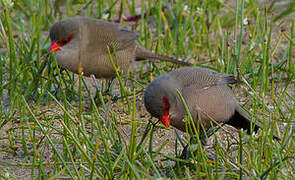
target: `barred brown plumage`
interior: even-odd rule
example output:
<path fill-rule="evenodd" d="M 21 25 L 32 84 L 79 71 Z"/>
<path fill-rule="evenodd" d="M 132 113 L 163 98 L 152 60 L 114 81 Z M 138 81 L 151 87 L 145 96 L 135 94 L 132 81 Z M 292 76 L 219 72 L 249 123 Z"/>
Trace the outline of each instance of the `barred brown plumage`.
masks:
<path fill-rule="evenodd" d="M 57 22 L 50 28 L 50 38 L 52 42 L 50 49 L 51 51 L 55 51 L 57 61 L 60 66 L 73 72 L 78 73 L 78 62 L 80 61 L 82 65 L 82 70 L 84 75 L 89 76 L 92 74 L 99 78 L 111 78 L 117 76 L 110 62 L 107 48 L 110 48 L 114 62 L 116 54 L 118 65 L 122 71 L 127 71 L 130 65 L 137 60 L 155 60 L 166 61 L 177 64 L 188 66 L 192 64 L 175 59 L 175 58 L 157 54 L 150 51 L 142 47 L 137 41 L 138 35 L 134 32 L 122 28 L 117 24 L 91 18 L 81 17 L 74 18 L 68 18 Z"/>
<path fill-rule="evenodd" d="M 152 116 L 157 118 L 162 121 L 165 126 L 169 127 L 170 124 L 178 129 L 182 131 L 186 130 L 186 126 L 183 120 L 186 114 L 185 110 L 180 98 L 177 93 L 177 89 L 180 91 L 186 103 L 197 128 L 198 122 L 207 131 L 212 125 L 214 126 L 218 123 L 225 123 L 239 129 L 242 128 L 246 130 L 249 134 L 251 130 L 251 122 L 249 114 L 240 106 L 230 88 L 226 84 L 232 84 L 236 82 L 233 76 L 228 74 L 218 73 L 211 70 L 197 67 L 188 67 L 186 68 L 180 68 L 163 75 L 151 82 L 147 88 L 144 97 L 144 101 L 146 109 Z M 253 128 L 253 132 L 257 132 L 259 128 L 259 125 L 252 122 Z M 274 139 L 279 139 L 276 135 Z"/>

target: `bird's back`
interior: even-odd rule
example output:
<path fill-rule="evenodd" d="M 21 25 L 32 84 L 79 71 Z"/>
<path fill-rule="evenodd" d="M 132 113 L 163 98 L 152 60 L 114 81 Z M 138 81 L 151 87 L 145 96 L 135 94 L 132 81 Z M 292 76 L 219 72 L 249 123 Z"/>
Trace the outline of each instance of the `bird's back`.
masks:
<path fill-rule="evenodd" d="M 135 60 L 134 49 L 136 48 L 136 44 L 137 34 L 133 32 L 120 28 L 120 26 L 105 21 L 87 18 L 86 19 L 82 19 L 83 21 L 81 28 L 81 36 L 82 42 L 80 46 L 81 52 L 81 57 L 84 57 L 82 67 L 88 70 L 83 72 L 87 76 L 94 74 L 98 78 L 108 78 L 113 77 L 116 75 L 111 63 L 108 52 L 108 47 L 112 55 L 112 59 L 115 64 L 123 71 L 127 71 L 131 62 Z"/>
<path fill-rule="evenodd" d="M 232 84 L 236 83 L 234 76 L 226 74 L 220 73 L 207 69 L 196 67 L 190 67 L 186 68 L 180 68 L 175 70 L 168 74 L 170 76 L 180 83 L 180 84 L 183 88 L 188 87 L 192 85 L 195 85 L 195 87 L 200 89 L 203 88 L 207 88 L 212 86 L 228 84 Z"/>

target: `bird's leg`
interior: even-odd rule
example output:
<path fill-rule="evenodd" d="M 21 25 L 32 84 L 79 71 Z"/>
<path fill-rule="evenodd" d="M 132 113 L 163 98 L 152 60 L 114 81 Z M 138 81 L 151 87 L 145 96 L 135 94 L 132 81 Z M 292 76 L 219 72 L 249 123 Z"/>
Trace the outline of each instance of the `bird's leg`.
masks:
<path fill-rule="evenodd" d="M 99 96 L 100 89 L 96 79 L 94 75 L 90 75 L 90 76 L 92 79 L 94 83 L 96 90 L 94 98 L 94 101 L 96 104 L 102 103 L 102 101 L 101 103 L 102 99 L 100 99 L 100 94 Z M 99 103 L 98 102 L 99 100 Z"/>
<path fill-rule="evenodd" d="M 97 91 L 99 91 L 99 89 L 100 89 L 98 84 L 94 75 L 93 74 L 89 76 L 92 78 L 92 79 L 94 83 L 96 90 Z M 98 94 L 96 91 L 96 95 Z"/>
<path fill-rule="evenodd" d="M 198 145 L 202 145 L 202 146 L 207 144 L 207 137 L 206 132 L 207 132 L 205 128 L 204 128 L 201 123 L 201 128 L 197 130 L 196 134 L 191 134 L 190 143 L 185 146 L 181 154 L 180 158 L 183 159 L 187 159 L 193 156 L 191 155 L 196 152 L 198 148 Z M 201 118 L 200 113 L 198 113 L 198 119 L 200 120 Z"/>
<path fill-rule="evenodd" d="M 198 144 L 196 140 L 196 137 L 191 137 L 190 139 L 190 143 L 187 144 L 184 148 L 181 154 L 180 158 L 183 159 L 188 159 L 193 156 L 191 155 L 196 152 Z"/>
<path fill-rule="evenodd" d="M 187 144 L 184 148 L 180 156 L 181 159 L 188 159 L 193 156 L 191 155 L 196 152 L 198 148 L 198 145 L 205 146 L 207 144 L 207 140 L 206 136 L 201 133 L 199 136 L 201 144 L 199 144 L 196 135 L 193 135 L 190 139 L 190 143 Z"/>
<path fill-rule="evenodd" d="M 182 151 L 180 157 L 180 159 L 188 159 L 189 157 L 188 144 L 187 144 Z"/>
<path fill-rule="evenodd" d="M 106 90 L 102 93 L 102 97 L 103 96 L 107 95 L 112 96 L 111 92 L 112 86 L 113 86 L 115 77 L 114 77 L 109 81 L 107 90 Z M 96 88 L 95 98 L 96 100 L 99 93 L 100 89 L 98 84 L 94 75 L 90 75 L 90 76 L 92 79 L 94 83 Z"/>
<path fill-rule="evenodd" d="M 111 77 L 113 78 L 109 81 L 107 90 L 104 91 L 102 95 L 104 95 L 102 96 L 108 95 L 112 97 L 112 95 L 111 90 L 114 83 L 115 77 Z"/>
<path fill-rule="evenodd" d="M 195 136 L 192 136 L 190 140 L 190 143 L 185 146 L 181 154 L 180 159 L 188 160 L 189 159 L 193 157 L 193 153 L 196 158 L 196 153 L 198 150 L 199 149 L 198 146 L 202 145 L 203 151 L 205 148 L 206 154 L 206 162 L 214 164 L 219 164 L 220 166 L 220 162 L 216 161 L 215 156 L 216 155 L 208 155 L 208 151 L 209 149 L 205 147 L 208 147 L 207 143 L 207 139 L 206 135 L 202 135 L 202 132 L 199 137 L 200 139 L 201 144 L 199 144 Z"/>

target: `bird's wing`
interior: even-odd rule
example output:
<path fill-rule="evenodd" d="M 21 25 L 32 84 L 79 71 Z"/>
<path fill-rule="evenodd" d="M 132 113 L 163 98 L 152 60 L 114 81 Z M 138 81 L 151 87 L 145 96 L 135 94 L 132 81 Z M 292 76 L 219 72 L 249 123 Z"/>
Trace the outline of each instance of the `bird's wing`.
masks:
<path fill-rule="evenodd" d="M 104 21 L 98 20 L 90 20 L 92 21 L 87 21 L 87 29 L 89 34 L 95 34 L 95 36 L 89 36 L 89 42 L 96 44 L 95 48 L 96 47 L 100 47 L 101 48 L 97 50 L 102 50 L 103 52 L 107 52 L 107 47 L 111 48 L 111 52 L 115 50 L 118 51 L 128 48 L 131 45 L 137 40 L 138 36 L 136 33 L 123 28 L 122 29 L 119 25 Z M 95 21 L 95 23 L 92 22 Z"/>
<path fill-rule="evenodd" d="M 193 85 L 196 87 L 194 88 L 200 89 L 207 88 L 219 85 L 232 84 L 233 84 L 237 82 L 234 77 L 233 75 L 226 74 L 220 73 L 207 69 L 196 67 L 192 67 L 188 68 L 181 68 L 174 71 L 171 74 L 172 77 L 179 81 L 184 88 Z"/>
<path fill-rule="evenodd" d="M 116 50 L 121 50 L 126 48 L 133 44 L 138 38 L 138 34 L 132 31 L 130 31 L 126 29 L 120 28 L 119 35 L 117 37 L 117 41 L 118 43 L 116 47 L 115 45 Z"/>
<path fill-rule="evenodd" d="M 219 123 L 224 122 L 230 118 L 234 113 L 235 109 L 238 104 L 230 88 L 225 85 L 219 85 L 201 89 L 195 85 L 190 86 L 182 90 L 182 94 L 189 108 L 193 118 L 195 121 L 200 118 L 200 120 L 205 127 L 209 126 L 211 122 L 214 124 L 217 122 Z"/>

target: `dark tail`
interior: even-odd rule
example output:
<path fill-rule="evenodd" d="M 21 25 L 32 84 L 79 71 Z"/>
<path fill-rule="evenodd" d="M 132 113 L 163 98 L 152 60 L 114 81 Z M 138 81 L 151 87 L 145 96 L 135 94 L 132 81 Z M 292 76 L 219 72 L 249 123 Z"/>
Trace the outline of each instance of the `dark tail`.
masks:
<path fill-rule="evenodd" d="M 172 63 L 181 65 L 186 66 L 192 66 L 193 64 L 186 62 L 175 59 L 175 58 L 164 55 L 157 54 L 143 48 L 138 45 L 138 47 L 136 49 L 136 61 L 148 60 L 155 61 L 155 59 L 162 61 L 170 62 Z"/>
<path fill-rule="evenodd" d="M 247 133 L 250 134 L 251 130 L 251 122 L 246 118 L 239 113 L 240 112 L 235 111 L 234 115 L 230 118 L 230 120 L 225 123 L 229 125 L 230 125 L 238 129 L 242 129 L 247 130 Z M 253 123 L 252 124 L 253 128 L 253 132 L 257 133 L 257 131 L 258 131 L 260 127 L 257 125 Z"/>
<path fill-rule="evenodd" d="M 250 120 L 243 116 L 237 111 L 236 110 L 234 114 L 230 119 L 230 120 L 225 123 L 229 125 L 230 125 L 238 129 L 242 129 L 247 130 L 247 133 L 250 134 L 251 130 L 251 124 Z M 261 127 L 256 124 L 252 123 L 252 126 L 253 132 L 257 133 L 257 132 L 260 128 Z M 273 138 L 274 139 L 278 141 L 282 140 L 278 137 L 274 135 Z"/>

